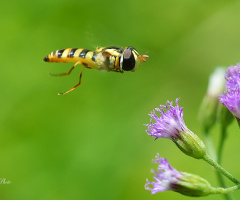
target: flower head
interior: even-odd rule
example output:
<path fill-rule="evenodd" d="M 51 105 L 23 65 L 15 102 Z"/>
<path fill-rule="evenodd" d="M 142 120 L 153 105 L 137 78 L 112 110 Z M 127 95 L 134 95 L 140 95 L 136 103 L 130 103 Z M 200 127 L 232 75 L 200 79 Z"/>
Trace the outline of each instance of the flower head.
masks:
<path fill-rule="evenodd" d="M 180 132 L 184 132 L 189 130 L 188 129 L 185 124 L 183 118 L 183 110 L 182 106 L 181 109 L 178 104 L 179 99 L 176 99 L 176 106 L 174 107 L 172 102 L 167 101 L 166 106 L 162 105 L 160 105 L 160 110 L 159 108 L 155 108 L 155 110 L 159 112 L 162 116 L 160 117 L 157 116 L 154 111 L 148 116 L 152 117 L 151 121 L 150 119 L 150 124 L 147 124 L 148 128 L 146 131 L 150 135 L 157 138 L 161 137 L 164 138 L 169 138 L 169 139 L 178 137 Z M 157 122 L 154 123 L 152 121 L 153 118 Z M 166 112 L 164 112 L 164 107 L 166 110 Z"/>
<path fill-rule="evenodd" d="M 226 86 L 227 90 L 234 90 L 234 89 L 239 87 L 240 85 L 240 63 L 239 63 L 235 66 L 231 66 L 229 67 L 225 76 L 225 78 L 227 81 Z"/>
<path fill-rule="evenodd" d="M 172 102 L 167 102 L 166 106 L 160 105 L 160 108 L 156 108 L 154 109 L 162 115 L 159 118 L 154 111 L 150 114 L 149 115 L 153 118 L 151 119 L 150 120 L 150 124 L 145 124 L 149 128 L 145 131 L 152 136 L 156 138 L 154 139 L 163 138 L 167 138 L 172 140 L 179 148 L 182 151 L 186 154 L 195 158 L 203 158 L 203 157 L 206 153 L 205 146 L 204 144 L 197 135 L 190 131 L 185 124 L 183 118 L 183 108 L 178 106 L 178 103 L 179 99 L 176 99 L 176 106 L 174 107 Z M 152 122 L 152 119 L 156 121 L 157 122 Z M 166 109 L 166 111 L 163 110 Z"/>
<path fill-rule="evenodd" d="M 159 163 L 158 170 L 158 171 L 151 170 L 151 172 L 155 173 L 155 177 L 154 178 L 155 182 L 151 182 L 147 180 L 147 182 L 145 185 L 145 189 L 150 190 L 152 195 L 158 192 L 161 192 L 174 189 L 173 188 L 172 185 L 176 185 L 179 181 L 179 179 L 183 176 L 182 173 L 171 167 L 170 162 L 169 164 L 166 158 L 162 158 L 158 155 L 155 157 L 158 159 L 154 159 L 153 162 L 155 163 Z M 152 184 L 153 188 L 149 187 L 150 184 L 151 186 Z"/>
<path fill-rule="evenodd" d="M 154 179 L 155 181 L 152 182 L 147 179 L 147 183 L 145 185 L 145 189 L 151 191 L 151 194 L 156 194 L 154 193 L 161 192 L 171 190 L 182 194 L 188 196 L 196 196 L 196 197 L 209 195 L 210 194 L 219 193 L 216 188 L 211 187 L 211 185 L 204 179 L 196 175 L 191 174 L 184 172 L 180 172 L 172 167 L 168 162 L 166 158 L 162 158 L 158 155 L 155 157 L 158 158 L 152 161 L 155 163 L 159 163 L 158 170 L 159 171 L 150 170 L 155 174 Z"/>
<path fill-rule="evenodd" d="M 226 93 L 225 91 L 221 96 L 220 94 L 219 99 L 222 103 L 222 104 L 226 106 L 235 117 L 239 120 L 240 118 L 240 88 L 238 88 L 234 91 L 229 91 Z"/>
<path fill-rule="evenodd" d="M 222 94 L 219 97 L 219 99 L 223 105 L 225 105 L 229 110 L 236 118 L 238 121 L 239 123 L 240 117 L 240 64 L 237 64 L 237 66 L 230 66 L 228 69 L 225 77 L 227 81 L 226 84 L 226 91 Z"/>

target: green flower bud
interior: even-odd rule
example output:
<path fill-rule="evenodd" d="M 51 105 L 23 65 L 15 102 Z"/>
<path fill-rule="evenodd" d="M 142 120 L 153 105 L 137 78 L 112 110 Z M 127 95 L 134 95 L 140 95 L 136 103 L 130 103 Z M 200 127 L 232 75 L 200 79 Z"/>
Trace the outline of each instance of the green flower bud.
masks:
<path fill-rule="evenodd" d="M 195 134 L 189 130 L 184 131 L 186 132 L 180 132 L 177 138 L 172 138 L 172 139 L 177 146 L 178 146 L 181 151 L 188 155 L 197 159 L 201 159 L 205 156 L 206 152 L 206 148 L 205 145 L 201 139 Z"/>
<path fill-rule="evenodd" d="M 217 110 L 219 102 L 218 97 L 219 94 L 224 91 L 225 85 L 225 78 L 224 80 L 225 73 L 225 69 L 223 68 L 216 68 L 214 72 L 210 75 L 209 82 L 207 92 L 204 98 L 200 107 L 199 114 L 199 119 L 200 123 L 204 129 L 205 132 L 208 132 L 211 127 L 215 124 L 217 116 Z"/>
<path fill-rule="evenodd" d="M 219 105 L 218 99 L 212 98 L 214 97 L 208 96 L 206 95 L 204 98 L 200 107 L 199 113 L 198 115 L 199 121 L 204 130 L 205 131 L 207 132 L 212 128 L 216 121 L 217 111 L 218 103 Z"/>
<path fill-rule="evenodd" d="M 216 192 L 216 188 L 213 188 L 208 181 L 200 177 L 200 176 L 184 172 L 181 172 L 183 176 L 179 179 L 178 183 L 174 185 L 171 185 L 174 191 L 175 191 L 184 195 L 188 196 L 192 196 L 197 197 L 206 196 L 210 194 L 215 194 Z"/>

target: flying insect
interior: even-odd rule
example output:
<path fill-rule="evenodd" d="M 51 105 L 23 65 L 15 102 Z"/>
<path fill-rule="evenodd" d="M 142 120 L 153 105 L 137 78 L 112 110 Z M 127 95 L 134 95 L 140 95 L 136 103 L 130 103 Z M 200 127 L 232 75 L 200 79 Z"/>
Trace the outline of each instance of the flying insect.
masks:
<path fill-rule="evenodd" d="M 48 62 L 53 62 L 60 63 L 71 62 L 75 63 L 68 72 L 56 74 L 50 73 L 51 75 L 56 76 L 63 76 L 70 75 L 72 71 L 78 64 L 83 65 L 81 69 L 78 83 L 73 87 L 67 91 L 62 93 L 58 93 L 58 95 L 63 95 L 68 93 L 72 91 L 78 87 L 81 83 L 82 76 L 84 67 L 85 68 L 100 70 L 105 70 L 115 72 L 124 73 L 124 71 L 130 71 L 134 72 L 137 68 L 140 62 L 145 62 L 149 56 L 145 55 L 140 55 L 136 49 L 130 46 L 124 48 L 115 46 L 109 46 L 107 47 L 101 47 L 96 49 L 96 51 L 92 51 L 87 49 L 77 48 L 70 48 L 58 50 L 52 52 L 43 59 L 43 61 Z"/>

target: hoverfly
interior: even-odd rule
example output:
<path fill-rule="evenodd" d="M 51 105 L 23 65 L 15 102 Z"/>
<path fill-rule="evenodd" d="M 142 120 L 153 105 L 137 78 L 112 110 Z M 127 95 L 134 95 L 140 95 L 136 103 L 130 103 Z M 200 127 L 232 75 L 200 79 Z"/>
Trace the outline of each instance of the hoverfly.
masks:
<path fill-rule="evenodd" d="M 83 65 L 80 74 L 79 78 L 79 82 L 73 87 L 67 91 L 62 93 L 58 93 L 58 95 L 63 95 L 68 93 L 72 91 L 80 85 L 83 71 L 84 68 L 88 68 L 92 69 L 112 71 L 115 72 L 124 73 L 124 71 L 130 71 L 134 72 L 139 65 L 140 61 L 145 62 L 145 58 L 149 57 L 146 55 L 140 55 L 135 48 L 129 46 L 124 48 L 115 46 L 110 46 L 108 47 L 101 47 L 96 49 L 96 51 L 91 51 L 87 49 L 75 48 L 70 48 L 58 50 L 52 52 L 43 59 L 43 61 L 48 62 L 56 62 L 58 63 L 71 62 L 75 63 L 68 72 L 64 73 L 54 74 L 51 73 L 51 75 L 56 76 L 61 76 L 70 75 L 73 69 L 79 64 Z"/>

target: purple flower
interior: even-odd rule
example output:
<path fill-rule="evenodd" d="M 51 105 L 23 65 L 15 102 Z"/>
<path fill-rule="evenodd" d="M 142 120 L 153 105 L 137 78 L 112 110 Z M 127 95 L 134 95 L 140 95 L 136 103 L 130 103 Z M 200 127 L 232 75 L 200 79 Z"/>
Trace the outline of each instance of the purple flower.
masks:
<path fill-rule="evenodd" d="M 154 178 L 155 182 L 150 182 L 147 178 L 147 182 L 145 185 L 145 189 L 150 190 L 152 195 L 158 192 L 161 192 L 169 190 L 173 190 L 175 188 L 172 186 L 177 185 L 178 181 L 179 183 L 179 177 L 180 179 L 183 175 L 180 172 L 173 168 L 171 166 L 168 162 L 166 158 L 162 158 L 158 155 L 155 157 L 158 159 L 154 159 L 153 162 L 156 163 L 160 163 L 158 167 L 158 171 L 151 170 L 151 172 L 155 173 L 155 177 Z M 152 188 L 149 187 L 149 185 L 152 185 Z"/>
<path fill-rule="evenodd" d="M 197 135 L 190 131 L 185 124 L 183 118 L 183 108 L 178 106 L 179 99 L 176 99 L 176 104 L 175 108 L 172 104 L 174 103 L 167 101 L 166 106 L 160 105 L 160 108 L 156 108 L 154 109 L 162 115 L 159 118 L 154 111 L 149 115 L 153 118 L 150 119 L 150 124 L 145 125 L 148 126 L 147 133 L 156 139 L 159 138 L 168 138 L 172 140 L 179 148 L 183 152 L 188 155 L 198 159 L 203 158 L 206 153 L 205 145 L 204 144 Z M 152 119 L 153 119 L 157 122 L 152 122 Z"/>
<path fill-rule="evenodd" d="M 146 180 L 147 182 L 145 185 L 145 189 L 151 191 L 151 194 L 154 194 L 160 192 L 171 190 L 182 194 L 188 196 L 193 196 L 197 197 L 204 196 L 211 194 L 215 194 L 223 192 L 221 188 L 219 192 L 217 188 L 210 187 L 212 186 L 208 183 L 208 181 L 196 175 L 184 172 L 180 172 L 173 168 L 168 162 L 166 158 L 162 158 L 158 155 L 157 155 L 155 160 L 152 161 L 155 163 L 159 163 L 159 165 L 157 171 L 151 170 L 155 175 L 154 177 L 153 177 L 155 181 L 150 181 Z"/>
<path fill-rule="evenodd" d="M 221 96 L 220 94 L 219 99 L 223 105 L 225 105 L 235 117 L 239 120 L 240 118 L 240 89 L 238 88 L 236 88 L 235 91 L 230 91 L 230 90 L 226 93 L 225 91 Z"/>
<path fill-rule="evenodd" d="M 240 64 L 237 64 L 237 66 L 230 66 L 228 69 L 225 77 L 227 81 L 226 84 L 226 90 L 223 94 L 219 95 L 219 99 L 223 105 L 225 105 L 236 118 L 239 122 L 240 116 Z"/>
<path fill-rule="evenodd" d="M 173 138 L 178 138 L 180 132 L 184 132 L 188 131 L 188 129 L 185 124 L 183 118 L 183 108 L 178 106 L 178 102 L 180 98 L 176 99 L 176 106 L 174 107 L 172 102 L 167 101 L 166 106 L 162 105 L 160 105 L 160 110 L 159 108 L 155 108 L 155 110 L 159 112 L 162 116 L 160 117 L 157 116 L 154 111 L 148 116 L 152 117 L 151 121 L 150 119 L 150 124 L 146 124 L 147 127 L 148 125 L 148 129 L 145 131 L 150 135 L 157 138 L 154 139 L 160 138 L 159 137 L 172 139 Z M 154 123 L 152 121 L 153 118 L 157 122 Z M 164 107 L 166 110 L 166 112 L 164 112 Z"/>
<path fill-rule="evenodd" d="M 229 67 L 225 76 L 225 78 L 227 81 L 226 86 L 227 90 L 234 90 L 234 89 L 239 87 L 240 85 L 240 63 L 238 63 L 237 66 L 231 66 Z"/>

